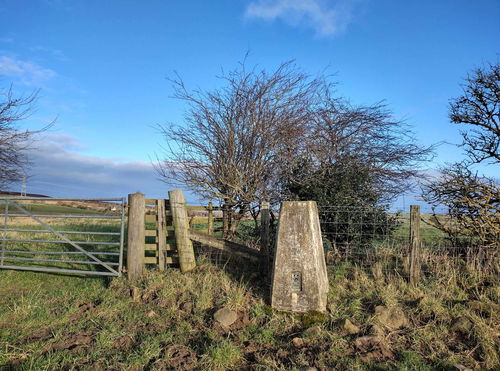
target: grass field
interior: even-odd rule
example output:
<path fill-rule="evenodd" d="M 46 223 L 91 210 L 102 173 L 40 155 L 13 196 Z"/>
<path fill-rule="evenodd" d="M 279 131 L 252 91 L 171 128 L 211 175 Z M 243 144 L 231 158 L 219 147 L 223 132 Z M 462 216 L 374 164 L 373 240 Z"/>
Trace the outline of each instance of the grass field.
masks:
<path fill-rule="evenodd" d="M 81 209 L 67 206 L 57 205 L 32 204 L 31 204 L 27 204 L 29 205 L 24 205 L 26 210 L 33 213 L 42 214 L 68 214 L 91 215 L 98 215 L 102 213 L 95 210 L 85 209 Z"/>
<path fill-rule="evenodd" d="M 91 215 L 114 214 L 119 214 L 119 205 L 115 205 L 111 203 L 98 202 L 68 201 L 52 201 L 48 198 L 47 200 L 37 201 L 15 201 L 21 206 L 28 211 L 37 214 L 43 214 L 47 215 L 54 214 L 66 214 Z M 3 213 L 5 209 L 5 202 L 0 199 L 0 213 Z M 19 211 L 11 206 L 10 209 L 10 213 L 15 212 Z M 109 211 L 113 208 L 117 210 Z"/>
<path fill-rule="evenodd" d="M 498 281 L 450 274 L 429 278 L 418 288 L 409 287 L 404 280 L 394 277 L 374 278 L 345 263 L 329 269 L 330 289 L 327 315 L 297 315 L 275 312 L 266 303 L 266 288 L 256 274 L 234 270 L 229 263 L 224 270 L 204 262 L 192 273 L 182 274 L 174 268 L 163 273 L 149 271 L 137 285 L 135 298 L 130 297 L 131 285 L 123 278 L 112 279 L 85 278 L 15 271 L 0 271 L 0 364 L 5 369 L 35 370 L 88 369 L 98 370 L 225 369 L 299 369 L 306 366 L 328 369 L 387 370 L 456 370 L 455 364 L 471 368 L 492 369 L 499 367 L 499 303 L 500 289 Z M 213 313 L 224 306 L 238 312 L 238 321 L 228 329 L 223 329 L 213 319 Z M 390 308 L 393 320 L 380 317 L 380 307 Z M 346 326 L 346 318 L 357 328 Z M 365 344 L 358 339 L 363 337 L 369 342 Z"/>
<path fill-rule="evenodd" d="M 456 265 L 456 261 L 443 258 L 425 275 L 418 287 L 409 286 L 404 278 L 392 270 L 371 271 L 348 262 L 340 262 L 328 268 L 330 285 L 328 311 L 326 315 L 315 314 L 295 315 L 273 311 L 268 305 L 269 288 L 253 266 L 222 260 L 217 266 L 202 257 L 199 266 L 192 272 L 183 275 L 175 268 L 162 272 L 151 270 L 133 286 L 124 278 L 93 278 L 41 273 L 0 270 L 0 370 L 156 370 L 187 369 L 212 370 L 271 369 L 298 370 L 307 366 L 328 370 L 438 370 L 477 369 L 494 370 L 500 368 L 500 287 L 498 276 L 485 274 Z M 214 312 L 223 307 L 235 310 L 239 319 L 229 328 L 222 328 L 213 318 Z M 116 226 L 101 222 L 87 225 L 97 231 L 116 230 Z M 58 226 L 67 230 L 78 229 L 79 223 Z"/>

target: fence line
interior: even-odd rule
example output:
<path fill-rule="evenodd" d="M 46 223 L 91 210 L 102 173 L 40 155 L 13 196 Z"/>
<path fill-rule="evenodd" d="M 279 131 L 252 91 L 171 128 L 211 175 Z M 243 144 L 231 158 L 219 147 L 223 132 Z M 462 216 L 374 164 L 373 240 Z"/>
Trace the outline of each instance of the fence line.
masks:
<path fill-rule="evenodd" d="M 463 271 L 473 267 L 478 273 L 493 274 L 500 272 L 498 262 L 499 246 L 484 246 L 476 237 L 465 235 L 450 236 L 432 224 L 430 214 L 421 214 L 419 206 L 411 206 L 409 213 L 391 213 L 376 207 L 342 207 L 328 206 L 323 208 L 320 204 L 319 211 L 324 242 L 328 263 L 334 264 L 344 260 L 365 268 L 382 270 L 406 276 L 412 284 L 418 284 L 421 274 L 433 274 L 443 269 L 443 262 Z M 444 213 L 439 216 L 450 226 L 456 221 Z"/>

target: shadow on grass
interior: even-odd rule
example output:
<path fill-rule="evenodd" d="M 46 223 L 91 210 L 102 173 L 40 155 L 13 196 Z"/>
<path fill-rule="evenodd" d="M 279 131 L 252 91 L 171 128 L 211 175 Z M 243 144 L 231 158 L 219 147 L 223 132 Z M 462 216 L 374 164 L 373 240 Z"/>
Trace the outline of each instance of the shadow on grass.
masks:
<path fill-rule="evenodd" d="M 242 257 L 240 257 L 197 243 L 193 243 L 197 260 L 201 257 L 206 259 L 219 268 L 224 270 L 232 280 L 243 283 L 247 287 L 251 288 L 255 296 L 264 299 L 267 304 L 270 300 L 270 277 L 268 277 L 263 273 L 263 269 L 261 265 L 250 261 Z"/>

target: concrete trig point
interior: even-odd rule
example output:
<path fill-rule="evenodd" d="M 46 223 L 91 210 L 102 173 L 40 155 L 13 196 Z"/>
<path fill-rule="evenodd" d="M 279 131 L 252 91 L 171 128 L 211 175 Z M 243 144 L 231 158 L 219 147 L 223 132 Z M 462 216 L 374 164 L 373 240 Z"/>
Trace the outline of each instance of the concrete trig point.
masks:
<path fill-rule="evenodd" d="M 280 213 L 272 277 L 271 306 L 279 310 L 298 312 L 318 311 L 322 312 L 326 311 L 327 295 L 329 286 L 327 276 L 318 212 L 316 202 L 312 201 L 291 201 L 282 203 Z"/>

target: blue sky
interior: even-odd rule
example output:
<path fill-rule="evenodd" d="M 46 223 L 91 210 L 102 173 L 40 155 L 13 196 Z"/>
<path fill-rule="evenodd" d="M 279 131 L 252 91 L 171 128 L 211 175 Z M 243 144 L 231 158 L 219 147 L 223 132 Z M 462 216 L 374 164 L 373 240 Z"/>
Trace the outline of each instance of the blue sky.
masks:
<path fill-rule="evenodd" d="M 37 112 L 21 124 L 25 127 L 37 128 L 57 116 L 57 122 L 30 153 L 34 164 L 28 184 L 28 191 L 59 196 L 120 196 L 140 190 L 151 197 L 165 195 L 168 187 L 157 180 L 151 164 L 163 141 L 154 125 L 172 122 L 182 124 L 183 104 L 170 98 L 172 91 L 166 78 L 178 72 L 189 87 L 209 90 L 217 86 L 216 74 L 231 69 L 250 51 L 249 63 L 273 70 L 280 62 L 292 59 L 305 71 L 314 75 L 325 71 L 334 75 L 340 93 L 356 104 L 370 104 L 384 99 L 397 117 L 406 118 L 422 145 L 443 141 L 460 143 L 459 127 L 450 124 L 447 115 L 449 99 L 460 94 L 460 82 L 471 69 L 500 58 L 500 0 L 436 0 L 432 1 L 346 0 L 252 0 L 188 1 L 76 0 L 1 0 L 0 5 L 0 81 L 3 87 L 13 83 L 18 94 L 41 88 Z M 430 167 L 460 159 L 462 151 L 450 145 L 439 147 L 437 160 Z M 494 168 L 482 167 L 481 171 L 494 176 Z"/>

